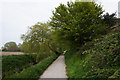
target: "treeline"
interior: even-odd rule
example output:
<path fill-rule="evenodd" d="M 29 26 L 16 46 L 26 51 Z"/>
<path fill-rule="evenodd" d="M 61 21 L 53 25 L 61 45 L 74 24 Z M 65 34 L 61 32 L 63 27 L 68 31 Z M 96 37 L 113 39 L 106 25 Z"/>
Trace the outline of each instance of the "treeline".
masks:
<path fill-rule="evenodd" d="M 23 44 L 19 43 L 18 45 L 14 42 L 7 42 L 2 48 L 1 50 L 3 51 L 14 52 L 20 52 L 24 50 L 21 49 L 21 45 Z"/>

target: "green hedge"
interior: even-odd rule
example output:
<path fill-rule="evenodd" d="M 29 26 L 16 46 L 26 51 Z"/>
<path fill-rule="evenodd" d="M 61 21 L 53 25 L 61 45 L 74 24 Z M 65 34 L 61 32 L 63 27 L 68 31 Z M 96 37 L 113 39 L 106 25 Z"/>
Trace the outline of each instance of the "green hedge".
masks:
<path fill-rule="evenodd" d="M 37 80 L 38 80 L 40 76 L 47 68 L 57 57 L 56 55 L 45 59 L 41 61 L 37 64 L 33 66 L 26 69 L 25 69 L 20 73 L 15 74 L 6 78 L 5 80 L 17 80 L 15 79 L 20 80 L 34 80 L 32 79 Z"/>
<path fill-rule="evenodd" d="M 19 72 L 25 68 L 28 67 L 34 63 L 33 58 L 31 56 L 27 55 L 10 55 L 6 56 L 2 56 L 2 76 L 3 78 L 7 76 L 11 75 L 17 72 Z"/>

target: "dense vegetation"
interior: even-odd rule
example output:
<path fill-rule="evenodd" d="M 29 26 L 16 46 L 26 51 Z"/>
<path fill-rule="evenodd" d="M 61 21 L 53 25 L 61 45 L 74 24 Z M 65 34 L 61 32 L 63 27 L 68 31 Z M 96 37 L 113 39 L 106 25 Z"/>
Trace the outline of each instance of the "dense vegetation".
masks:
<path fill-rule="evenodd" d="M 40 61 L 39 63 L 35 65 L 23 70 L 22 72 L 18 73 L 17 73 L 6 78 L 5 80 L 11 80 L 9 79 L 13 80 L 16 80 L 16 78 L 20 80 L 37 80 L 41 77 L 40 76 L 46 69 L 57 57 L 56 55 L 51 56 L 53 57 L 49 57 Z"/>
<path fill-rule="evenodd" d="M 50 21 L 45 23 L 41 23 L 39 22 L 36 24 L 30 27 L 29 28 L 27 32 L 21 36 L 22 41 L 23 39 L 23 43 L 21 46 L 21 50 L 28 54 L 27 56 L 23 55 L 21 55 L 20 60 L 18 56 L 14 56 L 18 58 L 12 58 L 8 56 L 3 57 L 3 66 L 5 66 L 4 71 L 5 71 L 4 75 L 8 75 L 13 73 L 16 71 L 17 73 L 10 76 L 6 76 L 9 78 L 38 78 L 43 72 L 52 62 L 56 57 L 54 57 L 55 55 L 59 56 L 63 51 L 67 49 L 68 51 L 65 57 L 66 61 L 67 69 L 67 74 L 69 78 L 120 78 L 120 68 L 119 70 L 120 64 L 120 57 L 119 50 L 120 44 L 119 42 L 120 38 L 120 34 L 119 29 L 112 29 L 115 27 L 110 27 L 116 24 L 115 18 L 115 13 L 111 14 L 111 15 L 107 13 L 103 15 L 103 11 L 102 7 L 93 1 L 94 2 L 80 2 L 83 1 L 87 1 L 85 0 L 76 0 L 76 2 L 67 2 L 67 5 L 63 4 L 61 4 L 57 7 L 55 9 L 52 16 Z M 26 69 L 19 73 L 19 69 L 21 66 L 25 67 L 33 63 L 39 63 L 35 65 Z M 6 71 L 8 71 L 11 70 L 11 72 L 6 73 Z M 28 58 L 28 55 L 32 57 Z M 6 66 L 7 65 L 11 65 L 10 66 Z M 19 68 L 17 69 L 14 68 Z"/>
<path fill-rule="evenodd" d="M 65 57 L 66 61 L 67 69 L 67 74 L 69 78 L 120 78 L 120 53 L 119 55 L 120 51 L 120 41 L 119 43 L 120 37 L 120 31 L 117 29 L 113 29 L 115 30 L 110 31 L 108 34 L 100 36 L 101 37 L 97 38 L 90 42 L 88 42 L 81 46 L 78 50 L 76 49 L 71 50 L 68 52 L 67 53 Z M 118 29 L 118 26 L 117 27 Z M 120 26 L 119 27 L 120 29 Z"/>
<path fill-rule="evenodd" d="M 11 77 L 12 75 L 17 76 L 19 75 L 20 77 L 21 78 L 38 78 L 38 76 L 40 76 L 47 67 L 58 57 L 55 55 L 53 55 L 47 58 L 43 58 L 38 62 L 36 63 L 34 58 L 33 58 L 33 54 L 32 56 L 30 55 L 9 55 L 7 56 L 3 56 L 2 61 L 2 74 L 3 80 L 5 79 L 14 78 L 19 78 L 19 77 Z M 37 55 L 35 54 L 34 54 L 35 57 Z M 37 70 L 39 71 L 35 72 Z M 34 72 L 34 76 L 33 73 L 33 71 Z M 28 72 L 29 70 L 29 74 Z M 31 76 L 32 74 L 33 76 Z M 35 76 L 37 75 L 37 77 Z"/>
<path fill-rule="evenodd" d="M 103 11 L 102 7 L 93 1 L 94 2 L 80 2 L 86 0 L 78 0 L 75 2 L 67 2 L 67 5 L 61 4 L 53 11 L 53 16 L 51 17 L 50 26 L 53 28 L 55 35 L 56 40 L 63 45 L 63 49 L 67 49 L 68 51 L 66 57 L 67 70 L 67 74 L 69 78 L 119 78 L 119 67 L 120 67 L 119 63 L 120 59 L 119 50 L 120 45 L 119 40 L 120 40 L 118 36 L 120 36 L 119 30 L 115 31 L 110 31 L 115 27 L 110 27 L 116 24 L 116 20 L 115 13 L 111 14 L 106 13 L 106 14 L 103 15 Z"/>
<path fill-rule="evenodd" d="M 13 74 L 21 71 L 27 67 L 30 67 L 33 63 L 34 65 L 34 59 L 29 55 L 9 55 L 7 56 L 2 56 L 2 73 L 3 79 L 5 77 Z"/>
<path fill-rule="evenodd" d="M 37 61 L 43 57 L 40 56 L 47 57 L 48 57 L 54 53 L 54 54 L 59 55 L 65 50 L 71 50 L 71 49 L 73 46 L 77 48 L 78 47 L 89 41 L 91 41 L 98 36 L 106 34 L 109 29 L 109 22 L 113 25 L 115 18 L 115 14 L 110 14 L 112 15 L 107 14 L 103 15 L 103 11 L 102 7 L 93 1 L 91 2 L 80 2 L 85 0 L 79 0 L 81 1 L 76 2 L 78 1 L 72 2 L 73 1 L 67 2 L 67 5 L 63 4 L 61 4 L 57 7 L 55 9 L 53 12 L 53 16 L 49 19 L 52 19 L 48 22 L 44 23 L 39 22 L 36 24 L 30 27 L 29 28 L 27 32 L 21 36 L 22 41 L 23 39 L 23 44 L 21 45 L 21 49 L 26 53 L 32 54 L 37 53 L 36 60 Z"/>
<path fill-rule="evenodd" d="M 62 52 L 61 46 L 60 48 L 59 45 L 61 44 L 57 43 L 56 42 L 53 37 L 55 35 L 51 35 L 53 34 L 52 28 L 51 30 L 49 26 L 48 25 L 50 24 L 46 23 L 39 23 L 38 21 L 38 23 L 30 27 L 27 33 L 22 35 L 21 37 L 23 41 L 23 45 L 22 43 L 21 48 L 25 53 L 32 54 L 37 53 L 36 59 L 37 63 L 41 58 L 46 58 L 50 56 L 55 54 L 58 55 Z"/>
<path fill-rule="evenodd" d="M 61 4 L 57 8 L 56 7 L 54 12 L 53 10 L 53 15 L 51 19 L 50 24 L 55 30 L 55 32 L 57 36 L 58 41 L 62 41 L 61 44 L 68 45 L 68 46 L 72 46 L 74 45 L 76 47 L 81 45 L 82 44 L 83 44 L 88 41 L 92 40 L 94 37 L 103 32 L 103 35 L 106 31 L 103 30 L 107 29 L 107 26 L 101 23 L 103 22 L 102 15 L 103 11 L 101 5 L 99 5 L 94 2 L 67 2 L 67 5 Z M 64 43 L 65 40 L 68 43 Z"/>

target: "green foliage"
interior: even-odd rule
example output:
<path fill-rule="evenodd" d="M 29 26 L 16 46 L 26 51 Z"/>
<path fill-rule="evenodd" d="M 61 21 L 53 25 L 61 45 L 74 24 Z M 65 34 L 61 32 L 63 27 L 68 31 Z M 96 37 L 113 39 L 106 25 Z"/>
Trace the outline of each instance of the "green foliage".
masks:
<path fill-rule="evenodd" d="M 27 33 L 22 35 L 21 37 L 23 40 L 24 41 L 22 47 L 24 50 L 24 52 L 29 53 L 37 53 L 41 51 L 39 51 L 40 49 L 40 45 L 43 44 L 41 45 L 46 44 L 46 40 L 48 36 L 49 38 L 49 33 L 50 29 L 49 31 L 47 24 L 39 23 L 35 25 L 31 27 L 30 27 Z"/>
<path fill-rule="evenodd" d="M 115 73 L 115 70 L 113 69 L 96 69 L 92 70 L 87 73 L 87 78 L 107 78 Z M 116 76 L 115 78 L 117 78 Z"/>
<path fill-rule="evenodd" d="M 83 56 L 78 55 L 80 54 L 74 54 L 78 51 L 74 51 L 72 50 L 68 52 L 65 56 L 65 60 L 67 72 L 67 76 L 70 78 L 79 78 L 77 79 L 82 78 L 83 78 L 86 73 L 90 70 L 91 66 L 92 65 L 88 63 L 88 62 L 91 57 L 91 55 Z"/>
<path fill-rule="evenodd" d="M 52 55 L 54 53 L 58 55 L 60 54 L 61 50 L 60 51 L 60 46 L 59 46 L 60 44 L 56 42 L 55 41 L 53 37 L 54 37 L 53 32 L 52 34 L 52 29 L 50 28 L 48 23 L 38 23 L 29 28 L 28 32 L 20 37 L 23 39 L 23 44 L 21 46 L 22 50 L 26 53 L 33 54 L 37 54 L 36 59 L 37 62 L 42 59 Z"/>
<path fill-rule="evenodd" d="M 119 70 L 120 68 L 120 53 L 119 55 L 120 51 L 120 41 L 119 43 L 120 38 L 120 34 L 119 29 L 118 31 L 116 27 L 116 30 L 114 30 L 106 35 L 100 37 L 93 40 L 93 41 L 85 43 L 85 44 L 81 46 L 79 51 L 75 51 L 71 50 L 71 52 L 68 52 L 65 57 L 66 61 L 67 69 L 67 74 L 69 78 L 120 78 Z"/>
<path fill-rule="evenodd" d="M 15 74 L 7 78 L 7 79 L 12 78 L 13 79 L 26 80 L 30 80 L 37 79 L 35 80 L 39 79 L 40 75 L 46 70 L 46 68 L 58 57 L 54 55 L 54 56 L 47 58 L 41 61 L 37 64 L 33 66 L 26 69 L 25 69 L 20 73 Z"/>
<path fill-rule="evenodd" d="M 36 62 L 38 62 L 48 57 L 53 56 L 53 53 L 49 53 L 45 51 L 46 52 L 44 52 L 37 54 L 36 58 Z"/>
<path fill-rule="evenodd" d="M 118 70 L 111 76 L 108 78 L 120 78 L 120 69 Z"/>
<path fill-rule="evenodd" d="M 74 44 L 75 46 L 83 44 L 83 42 L 91 40 L 91 37 L 95 37 L 91 35 L 96 34 L 95 32 L 97 32 L 96 29 L 97 28 L 98 31 L 99 27 L 103 28 L 105 26 L 98 26 L 96 25 L 101 24 L 102 20 L 102 15 L 101 15 L 103 12 L 101 6 L 97 4 L 94 2 L 82 2 L 78 1 L 80 2 L 67 2 L 67 5 L 61 4 L 57 8 L 56 7 L 54 12 L 53 10 L 53 15 L 51 19 L 50 25 L 51 25 L 54 30 L 55 28 L 56 33 L 59 33 L 55 35 L 59 36 L 59 41 L 61 40 L 65 41 L 69 41 L 67 42 L 73 46 Z M 94 28 L 95 26 L 96 28 Z"/>
<path fill-rule="evenodd" d="M 33 58 L 31 56 L 27 55 L 9 55 L 7 56 L 2 56 L 2 74 L 3 78 L 7 76 L 11 75 L 17 72 L 19 72 L 23 69 L 27 67 L 28 67 L 34 63 Z"/>
<path fill-rule="evenodd" d="M 20 50 L 15 42 L 7 42 L 4 46 L 3 48 L 2 46 L 2 51 L 10 51 L 11 52 L 20 51 Z"/>
<path fill-rule="evenodd" d="M 97 52 L 92 53 L 95 54 L 92 59 L 99 60 L 97 61 L 99 62 L 95 63 L 96 67 L 103 68 L 103 67 L 114 66 L 120 66 L 119 61 L 120 61 L 119 56 L 120 56 L 119 51 L 119 46 L 120 48 L 119 42 L 119 38 L 120 34 L 119 36 L 120 33 L 118 32 L 114 32 L 110 33 L 107 35 L 99 39 L 95 39 L 95 40 L 94 46 L 96 46 L 92 49 Z"/>
<path fill-rule="evenodd" d="M 110 26 L 114 26 L 117 22 L 117 18 L 115 17 L 116 13 L 112 13 L 111 16 L 109 13 L 105 13 L 107 14 L 103 15 L 103 20 L 104 18 L 103 22 L 109 26 L 112 27 Z"/>

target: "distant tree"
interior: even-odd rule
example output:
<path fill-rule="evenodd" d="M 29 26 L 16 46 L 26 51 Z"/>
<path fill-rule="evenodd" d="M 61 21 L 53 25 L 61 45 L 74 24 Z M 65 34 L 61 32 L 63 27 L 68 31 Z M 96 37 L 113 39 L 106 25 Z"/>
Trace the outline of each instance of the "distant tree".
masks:
<path fill-rule="evenodd" d="M 3 48 L 2 46 L 2 51 L 8 51 L 13 52 L 11 51 L 15 52 L 13 51 L 18 51 L 19 48 L 18 47 L 16 43 L 14 42 L 7 42 L 4 46 Z"/>
<path fill-rule="evenodd" d="M 18 45 L 18 48 L 20 48 L 22 44 L 20 42 Z"/>
<path fill-rule="evenodd" d="M 118 19 L 114 16 L 116 16 L 116 13 L 112 13 L 111 16 L 109 13 L 105 13 L 107 14 L 103 15 L 104 23 L 111 27 L 112 26 L 116 24 L 118 22 L 116 20 Z"/>
<path fill-rule="evenodd" d="M 23 44 L 20 43 L 16 46 L 18 46 L 18 51 L 23 51 L 21 49 L 21 45 Z"/>
<path fill-rule="evenodd" d="M 4 47 L 3 48 L 2 46 L 1 51 L 9 51 Z"/>
<path fill-rule="evenodd" d="M 68 44 L 72 44 L 72 47 L 74 43 L 76 45 L 74 46 L 80 45 L 84 43 L 84 41 L 89 41 L 91 38 L 91 33 L 92 35 L 95 31 L 94 25 L 101 24 L 102 22 L 102 14 L 103 12 L 102 7 L 94 2 L 82 2 L 79 0 L 76 1 L 78 2 L 67 2 L 67 5 L 61 4 L 57 8 L 56 7 L 54 12 L 53 10 L 53 16 L 51 18 L 50 25 L 55 29 L 56 33 L 60 39 L 58 40 L 68 41 Z M 83 1 L 85 0 L 81 0 Z M 65 42 L 64 44 L 66 44 Z"/>

